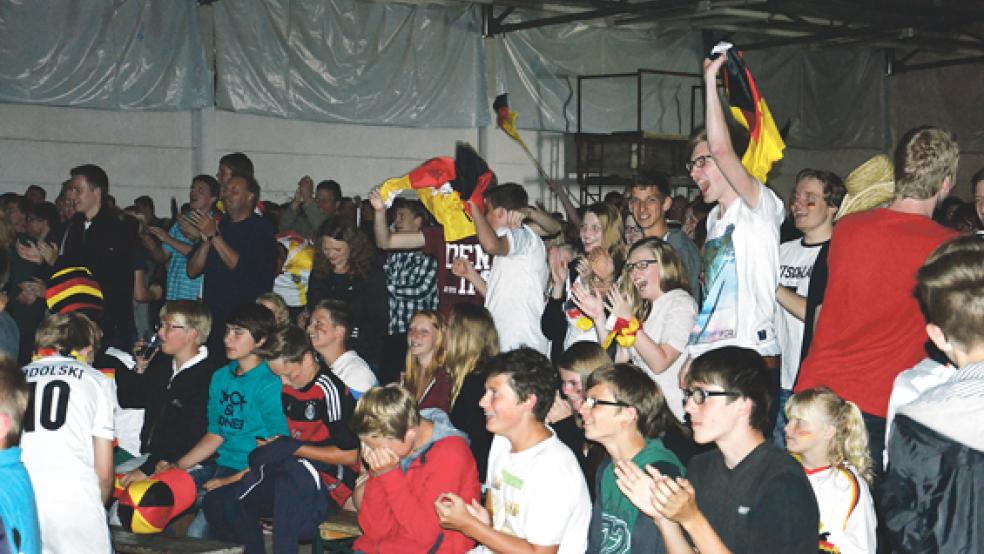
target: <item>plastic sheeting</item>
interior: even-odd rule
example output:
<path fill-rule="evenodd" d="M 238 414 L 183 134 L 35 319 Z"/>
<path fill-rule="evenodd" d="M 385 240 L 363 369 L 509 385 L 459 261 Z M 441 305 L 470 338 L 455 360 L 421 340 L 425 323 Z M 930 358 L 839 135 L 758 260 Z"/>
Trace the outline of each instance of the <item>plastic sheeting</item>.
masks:
<path fill-rule="evenodd" d="M 198 21 L 197 3 L 191 0 L 161 2 L 152 0 L 7 0 L 0 3 L 0 101 L 112 109 L 189 109 L 212 105 L 211 77 L 205 58 Z"/>
<path fill-rule="evenodd" d="M 755 51 L 745 54 L 746 61 L 780 129 L 790 125 L 786 144 L 799 148 L 817 149 L 840 148 L 882 148 L 885 135 L 885 92 L 882 74 L 884 59 L 882 52 L 869 49 L 853 49 L 789 47 L 764 51 Z"/>
<path fill-rule="evenodd" d="M 578 75 L 632 72 L 644 69 L 698 73 L 700 66 L 700 38 L 698 33 L 684 32 L 655 33 L 620 29 L 605 29 L 579 24 L 564 24 L 509 33 L 502 37 L 487 41 L 487 46 L 493 49 L 497 93 L 510 92 L 510 106 L 518 113 L 517 128 L 572 132 L 577 130 L 577 104 L 576 91 Z M 632 77 L 584 81 L 582 85 L 582 132 L 630 131 L 636 129 L 636 79 Z M 645 75 L 643 79 L 643 130 L 686 135 L 690 129 L 691 87 L 701 81 L 695 78 Z"/>
<path fill-rule="evenodd" d="M 518 113 L 517 128 L 574 132 L 577 128 L 576 75 L 633 72 L 640 68 L 695 73 L 701 73 L 703 55 L 699 32 L 648 32 L 567 24 L 514 32 L 489 42 L 493 50 L 497 92 L 510 92 L 510 106 Z M 803 148 L 881 148 L 884 134 L 884 100 L 881 52 L 869 50 L 817 49 L 803 47 L 747 53 L 746 60 L 780 128 L 789 124 L 788 145 Z M 642 83 L 642 129 L 654 132 L 687 135 L 690 131 L 692 87 L 703 83 L 702 79 L 645 74 Z M 611 132 L 636 130 L 636 79 L 622 78 L 582 82 L 582 130 L 586 132 Z M 703 95 L 697 93 L 695 123 L 703 122 Z"/>
<path fill-rule="evenodd" d="M 473 7 L 441 7 L 367 3 L 350 0 L 226 0 L 215 4 L 217 87 L 217 105 L 224 109 L 302 119 L 417 127 L 474 127 L 487 125 L 491 117 L 485 98 L 480 11 Z"/>

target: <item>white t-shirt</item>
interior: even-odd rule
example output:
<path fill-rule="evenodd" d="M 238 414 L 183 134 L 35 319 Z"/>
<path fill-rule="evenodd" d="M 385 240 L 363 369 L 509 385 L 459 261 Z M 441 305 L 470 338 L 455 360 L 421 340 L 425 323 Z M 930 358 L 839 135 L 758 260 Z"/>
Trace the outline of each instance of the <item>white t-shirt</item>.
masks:
<path fill-rule="evenodd" d="M 487 282 L 485 306 L 491 314 L 499 335 L 501 351 L 506 352 L 525 345 L 549 356 L 549 342 L 541 332 L 540 322 L 545 306 L 545 291 L 549 274 L 545 249 L 539 236 L 527 226 L 523 225 L 516 229 L 502 228 L 497 231 L 497 235 L 507 237 L 509 244 L 509 253 L 504 256 L 496 256 Z"/>
<path fill-rule="evenodd" d="M 540 546 L 559 545 L 558 554 L 582 554 L 587 546 L 587 535 L 591 513 L 591 503 L 584 477 L 573 453 L 555 435 L 532 447 L 520 452 L 512 452 L 510 440 L 496 434 L 490 448 L 487 478 L 487 487 L 493 528 Z M 490 553 L 486 547 L 479 546 L 473 552 Z"/>
<path fill-rule="evenodd" d="M 685 361 L 688 338 L 696 317 L 697 306 L 690 294 L 681 289 L 675 289 L 664 294 L 653 303 L 650 313 L 643 325 L 643 330 L 656 344 L 667 344 L 681 353 L 673 363 L 660 374 L 655 375 L 635 348 L 630 349 L 630 356 L 632 363 L 643 369 L 657 384 L 661 390 L 671 411 L 683 422 L 685 415 L 683 402 L 684 397 L 679 385 L 679 373 Z"/>
<path fill-rule="evenodd" d="M 779 355 L 780 351 L 775 334 L 774 318 L 778 265 L 779 228 L 784 217 L 784 205 L 772 190 L 760 184 L 759 202 L 754 210 L 738 197 L 722 215 L 720 203 L 713 208 L 707 218 L 707 239 L 704 246 L 704 299 L 690 338 L 689 350 L 692 356 L 725 346 L 736 345 L 755 349 L 763 356 Z"/>
<path fill-rule="evenodd" d="M 840 466 L 806 472 L 817 499 L 820 515 L 821 533 L 829 533 L 828 541 L 837 547 L 842 554 L 867 554 L 876 552 L 876 516 L 872 498 L 867 484 L 852 468 Z"/>
<path fill-rule="evenodd" d="M 378 384 L 378 380 L 365 360 L 360 357 L 355 351 L 349 350 L 344 353 L 335 360 L 331 365 L 331 369 L 351 391 L 356 400 L 364 393 Z"/>
<path fill-rule="evenodd" d="M 806 245 L 803 238 L 783 243 L 779 248 L 779 286 L 787 287 L 800 296 L 807 297 L 810 279 L 817 256 L 824 243 Z M 804 328 L 804 323 L 776 302 L 776 330 L 781 350 L 781 389 L 792 390 L 799 369 Z"/>
<path fill-rule="evenodd" d="M 106 514 L 101 501 L 99 482 L 94 466 L 93 436 L 112 441 L 114 437 L 113 417 L 114 395 L 112 381 L 93 367 L 64 356 L 49 356 L 22 368 L 32 392 L 32 409 L 25 415 L 21 443 L 24 463 L 30 475 L 34 487 L 42 535 L 43 552 L 81 552 L 102 553 L 111 551 Z"/>

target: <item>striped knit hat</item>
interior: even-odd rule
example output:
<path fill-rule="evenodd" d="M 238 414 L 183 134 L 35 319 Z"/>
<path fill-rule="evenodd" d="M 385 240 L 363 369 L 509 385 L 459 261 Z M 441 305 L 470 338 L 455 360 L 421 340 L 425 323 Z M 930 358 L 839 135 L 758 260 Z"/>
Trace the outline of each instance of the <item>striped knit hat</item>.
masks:
<path fill-rule="evenodd" d="M 55 272 L 50 278 L 45 298 L 49 309 L 54 313 L 62 314 L 78 311 L 101 313 L 103 309 L 103 294 L 100 286 L 89 269 L 85 267 L 68 267 Z"/>

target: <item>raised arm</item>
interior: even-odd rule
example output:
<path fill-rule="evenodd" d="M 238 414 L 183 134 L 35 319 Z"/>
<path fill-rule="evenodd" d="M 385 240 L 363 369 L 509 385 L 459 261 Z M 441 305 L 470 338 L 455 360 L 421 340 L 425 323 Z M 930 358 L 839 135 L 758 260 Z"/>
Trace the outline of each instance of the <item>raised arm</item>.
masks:
<path fill-rule="evenodd" d="M 379 193 L 379 187 L 375 187 L 370 193 L 369 199 L 375 213 L 373 220 L 373 230 L 377 248 L 384 250 L 410 250 L 423 248 L 425 244 L 425 239 L 422 232 L 410 232 L 392 233 L 387 225 L 385 205 Z"/>
<path fill-rule="evenodd" d="M 761 185 L 749 174 L 742 164 L 740 155 L 734 151 L 723 107 L 717 91 L 716 79 L 718 73 L 727 60 L 727 56 L 723 54 L 714 60 L 704 59 L 705 98 L 706 111 L 705 122 L 710 153 L 723 176 L 745 204 L 754 209 L 758 205 Z"/>
<path fill-rule="evenodd" d="M 557 196 L 564 208 L 568 220 L 577 227 L 580 227 L 581 219 L 570 197 L 565 188 L 559 183 L 550 179 L 545 179 L 548 186 L 553 193 Z"/>
<path fill-rule="evenodd" d="M 561 223 L 550 214 L 536 207 L 532 207 L 527 210 L 526 218 L 538 226 L 543 232 L 543 236 L 550 236 L 555 235 L 561 231 L 562 227 Z"/>
<path fill-rule="evenodd" d="M 508 255 L 509 251 L 509 240 L 504 236 L 499 237 L 489 224 L 485 216 L 479 209 L 475 203 L 469 200 L 471 207 L 471 212 L 479 241 L 484 251 L 488 254 L 496 256 L 501 256 Z"/>

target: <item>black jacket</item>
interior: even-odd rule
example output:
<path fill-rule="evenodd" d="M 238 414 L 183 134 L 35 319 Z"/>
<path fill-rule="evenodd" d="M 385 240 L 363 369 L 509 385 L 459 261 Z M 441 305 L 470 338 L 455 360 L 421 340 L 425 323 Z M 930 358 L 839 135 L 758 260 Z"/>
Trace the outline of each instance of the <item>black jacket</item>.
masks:
<path fill-rule="evenodd" d="M 387 289 L 383 272 L 377 267 L 373 267 L 366 279 L 354 279 L 350 276 L 331 273 L 324 276 L 312 275 L 309 282 L 308 303 L 308 311 L 313 310 L 319 301 L 327 298 L 339 300 L 345 304 L 352 314 L 354 326 L 347 341 L 347 347 L 354 351 L 368 363 L 374 372 L 378 372 L 382 360 L 383 338 L 387 335 L 389 318 Z"/>
<path fill-rule="evenodd" d="M 980 486 L 984 479 L 984 453 L 957 442 L 903 415 L 898 415 L 894 420 L 889 447 L 890 466 L 880 485 L 878 497 L 884 523 L 884 532 L 895 551 L 909 553 L 966 552 L 984 552 L 984 495 Z"/>
<path fill-rule="evenodd" d="M 124 220 L 122 215 L 104 206 L 91 221 L 89 228 L 85 230 L 83 214 L 78 213 L 71 219 L 55 269 L 78 266 L 88 267 L 100 285 L 104 298 L 104 311 L 98 322 L 103 332 L 103 343 L 126 349 L 132 345 L 135 332 L 133 313 L 134 255 L 137 242 L 136 223 Z"/>
<path fill-rule="evenodd" d="M 152 474 L 158 461 L 162 460 L 175 461 L 189 451 L 207 431 L 207 407 L 210 381 L 217 366 L 214 360 L 205 359 L 181 371 L 171 380 L 173 357 L 159 352 L 151 362 L 143 375 L 130 371 L 116 372 L 117 395 L 122 408 L 145 408 L 144 423 L 141 432 L 141 451 L 150 454 L 148 460 L 139 468 L 148 475 Z"/>

